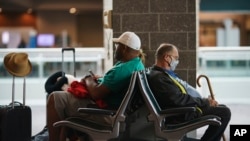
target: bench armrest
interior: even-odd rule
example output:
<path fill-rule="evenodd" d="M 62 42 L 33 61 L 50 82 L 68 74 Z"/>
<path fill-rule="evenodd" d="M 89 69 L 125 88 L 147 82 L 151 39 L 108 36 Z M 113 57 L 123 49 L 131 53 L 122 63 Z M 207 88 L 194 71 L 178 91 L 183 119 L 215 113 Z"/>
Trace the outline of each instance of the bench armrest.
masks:
<path fill-rule="evenodd" d="M 181 107 L 179 108 L 173 108 L 165 109 L 161 111 L 160 110 L 160 114 L 166 114 L 164 115 L 173 114 L 184 114 L 190 112 L 195 112 L 196 110 L 196 108 L 194 107 Z"/>
<path fill-rule="evenodd" d="M 116 112 L 112 110 L 101 109 L 95 108 L 78 108 L 78 112 L 82 113 L 91 114 L 107 115 L 113 116 L 113 114 L 114 116 Z"/>

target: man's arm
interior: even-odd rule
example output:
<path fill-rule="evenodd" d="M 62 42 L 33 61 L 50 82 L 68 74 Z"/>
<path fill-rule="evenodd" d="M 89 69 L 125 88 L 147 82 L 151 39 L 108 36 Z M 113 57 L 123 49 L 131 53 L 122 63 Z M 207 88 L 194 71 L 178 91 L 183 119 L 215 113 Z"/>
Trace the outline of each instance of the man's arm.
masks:
<path fill-rule="evenodd" d="M 104 97 L 110 93 L 110 90 L 105 86 L 101 84 L 99 84 L 97 83 L 95 78 L 92 77 L 89 77 L 85 78 L 85 80 L 86 86 L 88 90 L 91 97 L 95 100 L 104 98 Z"/>
<path fill-rule="evenodd" d="M 181 92 L 179 88 L 166 74 L 162 73 L 157 73 L 150 76 L 150 80 L 149 83 L 153 92 L 154 93 L 157 100 L 163 109 L 164 108 L 174 107 L 193 106 L 197 106 L 201 107 L 210 105 L 209 104 L 209 102 L 207 99 L 195 98 L 194 98 L 188 94 L 185 94 Z"/>

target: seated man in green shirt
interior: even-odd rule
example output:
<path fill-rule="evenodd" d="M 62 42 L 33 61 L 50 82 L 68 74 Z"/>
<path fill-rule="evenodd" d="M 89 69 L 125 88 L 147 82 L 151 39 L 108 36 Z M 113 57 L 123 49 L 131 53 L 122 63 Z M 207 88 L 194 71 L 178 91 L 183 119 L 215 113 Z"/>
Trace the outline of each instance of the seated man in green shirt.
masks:
<path fill-rule="evenodd" d="M 71 116 L 80 116 L 84 118 L 89 118 L 98 122 L 108 123 L 109 121 L 94 115 L 79 115 L 77 109 L 81 107 L 85 107 L 90 104 L 93 104 L 93 100 L 104 100 L 107 105 L 107 108 L 112 109 L 116 109 L 120 104 L 123 98 L 125 92 L 129 85 L 130 79 L 133 72 L 136 71 L 143 70 L 144 66 L 140 58 L 141 52 L 140 53 L 141 42 L 139 37 L 135 33 L 131 32 L 125 32 L 118 38 L 114 38 L 113 41 L 115 43 L 116 47 L 114 58 L 118 61 L 102 78 L 92 77 L 87 76 L 80 81 L 84 81 L 84 82 L 91 98 L 78 98 L 71 94 L 63 91 L 59 91 L 51 93 L 48 99 L 47 106 L 47 123 L 49 131 L 49 140 L 54 141 L 65 140 L 63 135 L 60 138 L 60 128 L 54 128 L 53 123 L 64 119 Z"/>

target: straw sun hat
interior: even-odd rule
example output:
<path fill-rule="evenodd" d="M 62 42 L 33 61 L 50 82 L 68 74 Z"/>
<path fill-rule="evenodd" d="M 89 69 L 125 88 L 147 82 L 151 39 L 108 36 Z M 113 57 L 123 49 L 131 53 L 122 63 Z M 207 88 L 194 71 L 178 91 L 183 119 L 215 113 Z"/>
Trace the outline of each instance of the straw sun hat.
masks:
<path fill-rule="evenodd" d="M 6 70 L 11 74 L 15 76 L 17 76 L 22 77 L 27 75 L 31 72 L 32 68 L 32 66 L 28 58 L 28 54 L 26 53 L 20 53 L 22 52 L 18 53 L 13 52 L 8 54 L 4 57 L 4 65 Z"/>

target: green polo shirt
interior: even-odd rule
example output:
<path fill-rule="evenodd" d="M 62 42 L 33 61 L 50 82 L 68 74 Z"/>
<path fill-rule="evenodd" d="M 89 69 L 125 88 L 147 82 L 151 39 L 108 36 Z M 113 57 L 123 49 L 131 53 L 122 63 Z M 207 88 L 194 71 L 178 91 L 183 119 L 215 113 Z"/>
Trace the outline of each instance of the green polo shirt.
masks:
<path fill-rule="evenodd" d="M 125 93 L 129 86 L 130 79 L 132 75 L 133 72 L 136 71 L 143 70 L 144 68 L 144 66 L 139 57 L 136 57 L 136 58 L 129 60 L 131 61 L 123 62 L 118 62 L 114 65 L 112 69 L 111 69 L 106 73 L 101 81 L 101 83 L 109 89 L 111 90 L 111 94 L 110 94 L 104 99 L 107 103 L 109 108 L 118 108 L 123 98 Z"/>

